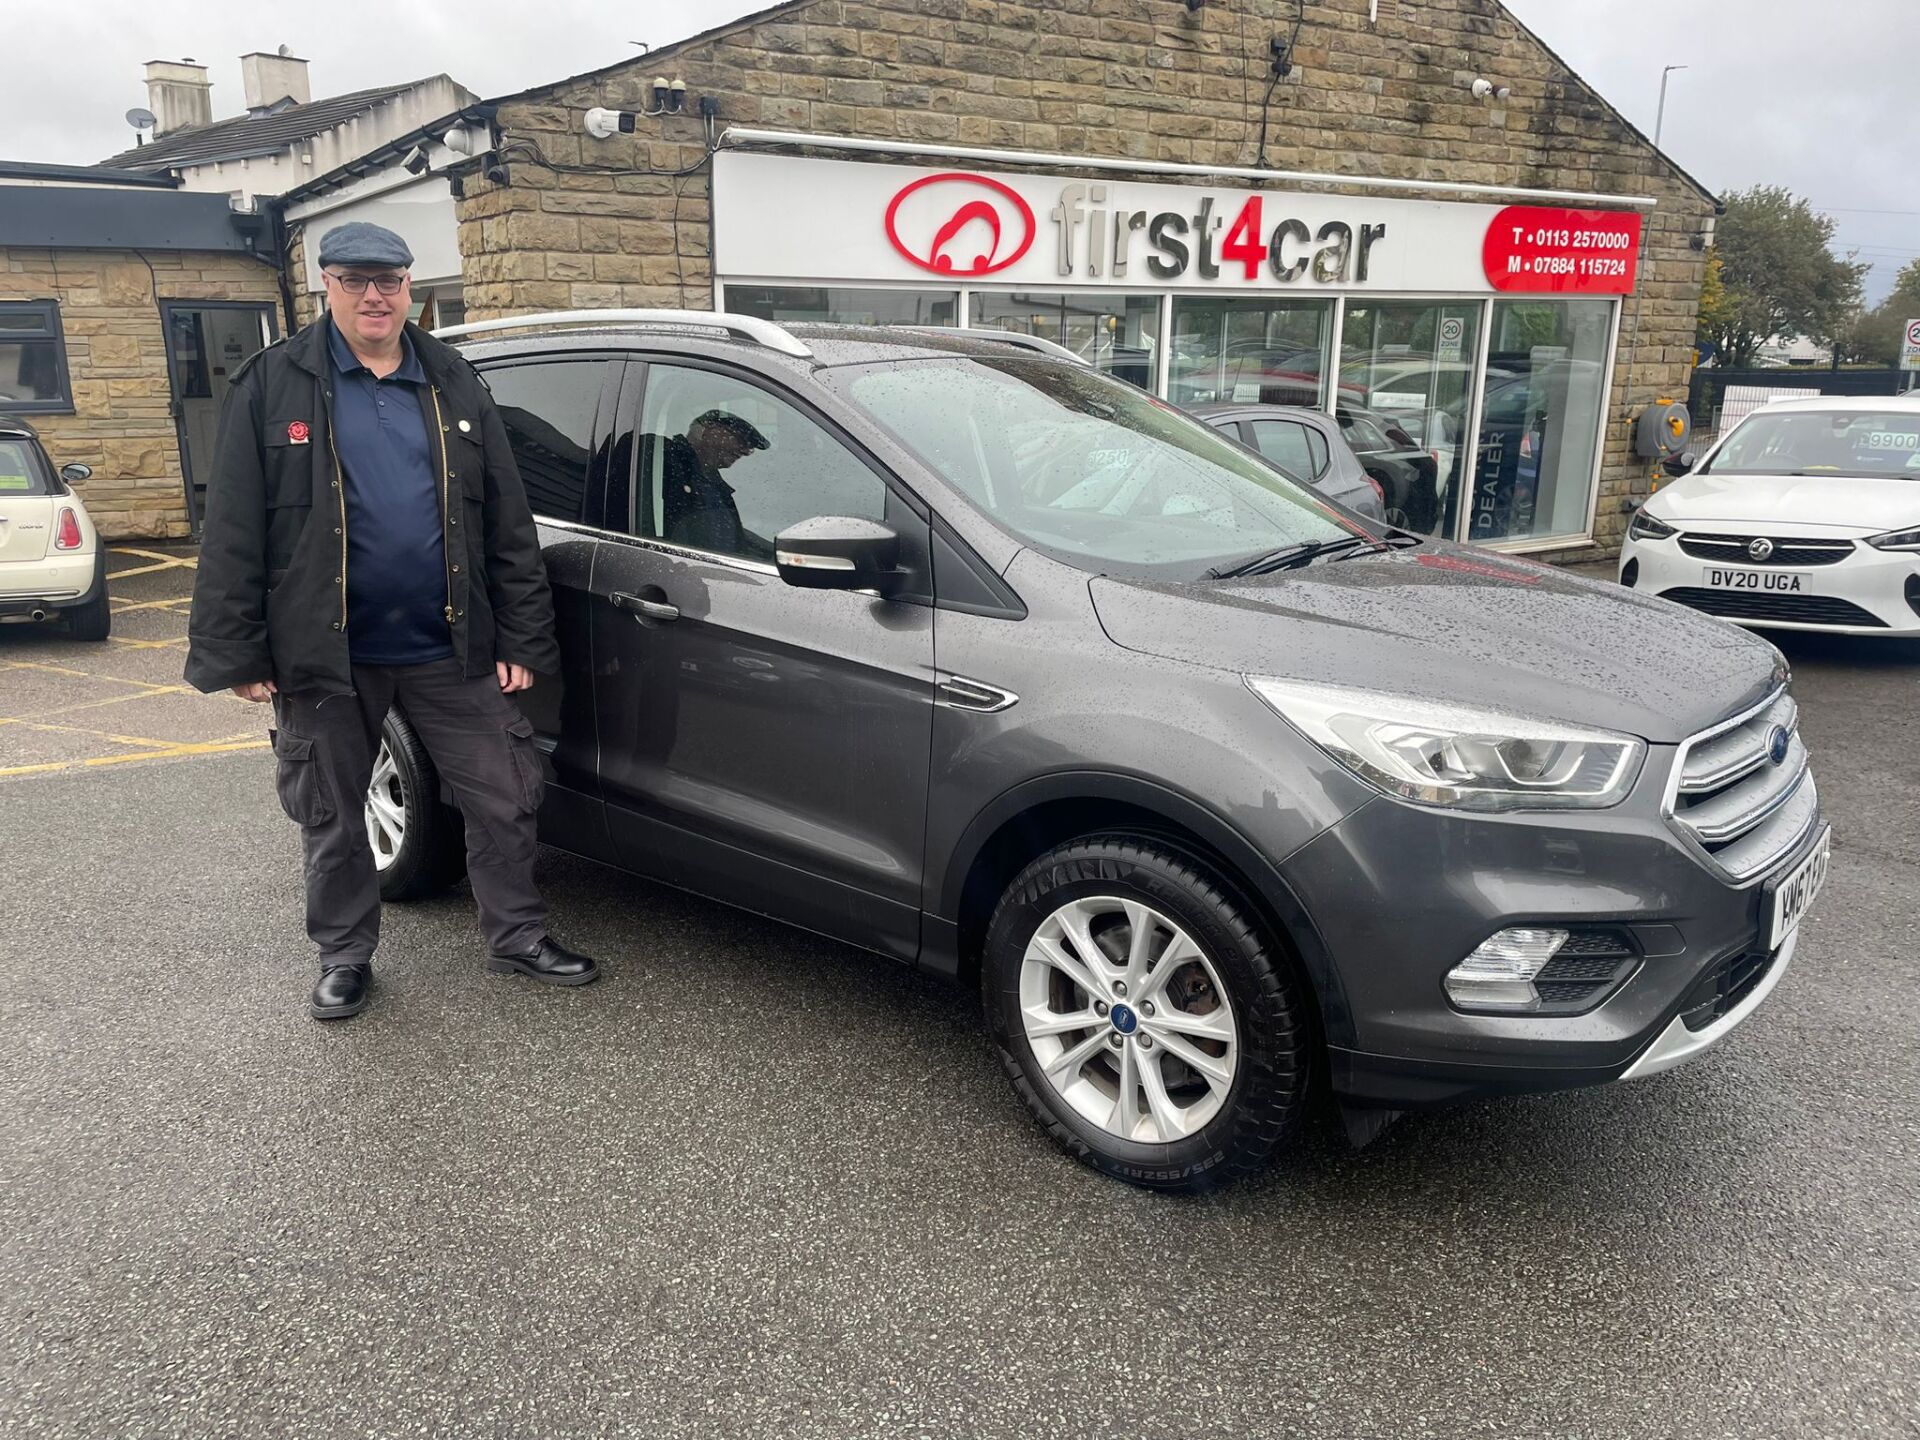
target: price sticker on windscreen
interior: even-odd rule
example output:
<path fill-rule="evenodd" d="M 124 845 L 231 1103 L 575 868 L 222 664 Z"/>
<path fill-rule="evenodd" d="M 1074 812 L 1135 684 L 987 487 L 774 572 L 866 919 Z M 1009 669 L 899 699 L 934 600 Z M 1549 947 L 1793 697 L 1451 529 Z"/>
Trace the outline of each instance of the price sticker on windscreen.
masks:
<path fill-rule="evenodd" d="M 1629 294 L 1635 285 L 1643 220 L 1639 212 L 1578 210 L 1543 207 L 1509 207 L 1498 212 L 1489 225 L 1483 245 L 1483 263 L 1488 282 L 1498 291 L 1559 294 Z"/>

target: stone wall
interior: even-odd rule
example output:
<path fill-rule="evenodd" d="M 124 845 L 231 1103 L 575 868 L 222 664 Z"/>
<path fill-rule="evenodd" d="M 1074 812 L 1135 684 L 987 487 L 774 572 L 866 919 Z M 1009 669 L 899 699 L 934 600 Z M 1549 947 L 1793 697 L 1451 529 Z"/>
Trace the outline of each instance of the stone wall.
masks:
<path fill-rule="evenodd" d="M 160 300 L 249 300 L 278 303 L 277 278 L 268 266 L 230 254 L 156 251 L 145 260 L 127 252 L 0 249 L 0 299 L 58 300 L 75 413 L 28 415 L 56 466 L 79 461 L 93 468 L 92 478 L 75 487 L 100 531 L 110 539 L 185 537 L 190 530 L 176 429 L 169 412 L 170 390 Z"/>
<path fill-rule="evenodd" d="M 551 167 L 589 163 L 660 172 L 698 165 L 704 156 L 699 97 L 718 101 L 719 124 L 1215 165 L 1250 166 L 1657 197 L 1643 249 L 1640 290 L 1624 310 L 1593 548 L 1556 558 L 1589 558 L 1619 548 L 1628 494 L 1644 493 L 1650 469 L 1628 457 L 1631 416 L 1652 397 L 1685 394 L 1704 255 L 1689 247 L 1714 205 L 1495 0 L 1383 0 L 1377 25 L 1369 24 L 1367 0 L 1307 0 L 1291 77 L 1272 92 L 1263 159 L 1259 139 L 1271 37 L 1292 33 L 1293 0 L 1216 0 L 1194 13 L 1166 0 L 804 0 L 639 59 L 516 98 L 497 114 L 511 174 L 505 187 L 471 177 L 458 209 L 469 318 L 582 306 L 711 306 L 708 170 L 687 175 L 577 173 Z M 690 114 L 643 119 L 635 134 L 596 142 L 582 130 L 587 107 L 638 109 L 651 103 L 650 78 L 666 72 L 686 79 Z M 1506 102 L 1475 101 L 1468 87 L 1481 74 L 1512 90 Z"/>

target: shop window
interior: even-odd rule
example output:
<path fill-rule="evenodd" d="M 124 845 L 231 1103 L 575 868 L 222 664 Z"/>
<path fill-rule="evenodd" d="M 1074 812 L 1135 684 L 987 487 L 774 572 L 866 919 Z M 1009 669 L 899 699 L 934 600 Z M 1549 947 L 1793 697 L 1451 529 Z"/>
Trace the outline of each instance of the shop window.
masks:
<path fill-rule="evenodd" d="M 848 516 L 879 521 L 885 519 L 886 489 L 880 478 L 824 429 L 793 406 L 749 382 L 720 373 L 656 364 L 648 367 L 631 501 L 627 507 L 629 533 L 705 551 L 771 564 L 776 535 L 797 522 L 819 516 Z"/>
<path fill-rule="evenodd" d="M 1382 484 L 1389 522 L 1422 533 L 1452 536 L 1459 522 L 1466 447 L 1465 432 L 1472 398 L 1481 307 L 1476 303 L 1394 302 L 1350 303 L 1345 311 L 1336 415 L 1353 449 L 1367 459 L 1367 472 Z"/>
<path fill-rule="evenodd" d="M 0 412 L 70 412 L 73 408 L 66 355 L 56 301 L 28 301 L 24 302 L 0 302 Z"/>
<path fill-rule="evenodd" d="M 483 376 L 500 414 L 533 514 L 571 522 L 581 521 L 596 414 L 608 360 L 577 360 L 489 367 Z"/>
<path fill-rule="evenodd" d="M 849 287 L 780 287 L 727 285 L 724 304 L 727 312 L 787 323 L 821 322 L 872 325 L 915 325 L 951 327 L 958 324 L 958 294 L 953 291 L 912 291 Z"/>
<path fill-rule="evenodd" d="M 1494 304 L 1487 373 L 1481 400 L 1480 445 L 1467 538 L 1488 541 L 1580 536 L 1586 532 L 1605 404 L 1605 362 L 1614 302 L 1606 299 L 1498 301 Z"/>
<path fill-rule="evenodd" d="M 1181 406 L 1218 402 L 1261 403 L 1319 407 L 1325 402 L 1324 376 L 1332 313 L 1331 303 L 1178 297 L 1174 302 L 1172 352 L 1169 368 L 1168 399 Z"/>
<path fill-rule="evenodd" d="M 1076 293 L 973 293 L 971 326 L 1035 336 L 1063 345 L 1091 363 L 1097 369 L 1150 391 L 1154 388 L 1160 302 L 1157 296 L 1131 296 Z"/>

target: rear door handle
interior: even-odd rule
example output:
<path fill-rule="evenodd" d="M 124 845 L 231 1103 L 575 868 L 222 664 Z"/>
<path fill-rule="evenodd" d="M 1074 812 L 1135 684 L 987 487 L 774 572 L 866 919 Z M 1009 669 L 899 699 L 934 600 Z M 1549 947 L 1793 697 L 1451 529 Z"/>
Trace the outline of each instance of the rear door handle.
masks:
<path fill-rule="evenodd" d="M 613 592 L 609 598 L 616 607 L 634 613 L 637 617 L 661 621 L 678 620 L 681 611 L 675 606 L 666 602 L 651 600 L 625 592 Z"/>

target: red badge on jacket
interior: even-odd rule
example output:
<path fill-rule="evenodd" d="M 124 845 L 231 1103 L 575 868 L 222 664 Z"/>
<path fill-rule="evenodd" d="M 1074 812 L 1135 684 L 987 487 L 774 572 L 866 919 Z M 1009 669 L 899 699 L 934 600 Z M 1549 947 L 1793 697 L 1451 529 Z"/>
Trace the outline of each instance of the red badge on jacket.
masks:
<path fill-rule="evenodd" d="M 288 423 L 287 428 L 287 439 L 290 444 L 309 444 L 310 430 L 307 422 L 296 420 Z"/>

